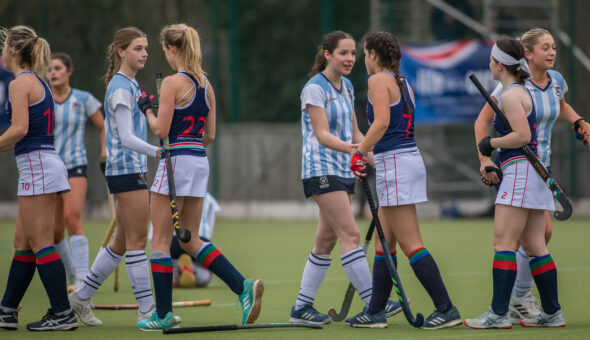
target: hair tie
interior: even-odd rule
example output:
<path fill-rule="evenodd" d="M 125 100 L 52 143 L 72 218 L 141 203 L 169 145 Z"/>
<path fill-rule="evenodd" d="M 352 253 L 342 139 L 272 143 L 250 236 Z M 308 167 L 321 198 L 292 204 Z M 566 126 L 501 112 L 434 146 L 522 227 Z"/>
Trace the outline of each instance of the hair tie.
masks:
<path fill-rule="evenodd" d="M 188 27 L 187 26 L 183 26 L 183 32 L 186 32 Z"/>

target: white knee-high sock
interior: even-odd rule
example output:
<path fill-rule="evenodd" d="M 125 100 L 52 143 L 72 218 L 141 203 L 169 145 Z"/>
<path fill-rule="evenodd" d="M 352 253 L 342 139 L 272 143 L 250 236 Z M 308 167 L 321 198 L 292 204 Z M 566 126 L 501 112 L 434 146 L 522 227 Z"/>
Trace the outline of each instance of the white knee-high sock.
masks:
<path fill-rule="evenodd" d="M 512 295 L 518 297 L 522 297 L 530 293 L 534 284 L 534 280 L 532 276 L 529 264 L 529 257 L 525 252 L 522 246 L 518 250 L 516 255 L 517 261 L 517 274 L 514 286 L 513 287 Z"/>
<path fill-rule="evenodd" d="M 367 260 L 362 248 L 358 247 L 342 255 L 341 256 L 342 265 L 349 279 L 359 294 L 365 305 L 368 306 L 372 295 L 372 279 Z"/>
<path fill-rule="evenodd" d="M 115 269 L 122 259 L 122 255 L 115 254 L 108 246 L 99 252 L 90 270 L 81 284 L 76 291 L 76 295 L 81 299 L 85 300 L 93 297 L 98 288 Z"/>
<path fill-rule="evenodd" d="M 154 300 L 152 295 L 149 266 L 146 255 L 144 250 L 137 250 L 133 251 L 127 251 L 125 255 L 126 257 L 126 267 L 128 275 L 134 294 L 139 306 L 139 310 L 141 313 L 145 313 L 151 309 L 154 304 Z"/>
<path fill-rule="evenodd" d="M 320 285 L 325 277 L 331 263 L 331 255 L 315 255 L 311 252 L 304 270 L 299 294 L 296 301 L 296 308 L 300 308 L 307 304 L 312 305 Z"/>
<path fill-rule="evenodd" d="M 55 248 L 59 255 L 63 263 L 64 267 L 66 271 L 66 275 L 70 284 L 74 284 L 76 277 L 75 273 L 75 269 L 72 264 L 72 257 L 70 253 L 70 249 L 67 241 L 65 236 L 59 243 L 55 244 Z"/>
<path fill-rule="evenodd" d="M 77 281 L 82 281 L 86 276 L 88 272 L 89 262 L 89 251 L 88 240 L 86 236 L 82 234 L 78 234 L 70 236 L 70 246 L 72 254 L 72 261 Z"/>

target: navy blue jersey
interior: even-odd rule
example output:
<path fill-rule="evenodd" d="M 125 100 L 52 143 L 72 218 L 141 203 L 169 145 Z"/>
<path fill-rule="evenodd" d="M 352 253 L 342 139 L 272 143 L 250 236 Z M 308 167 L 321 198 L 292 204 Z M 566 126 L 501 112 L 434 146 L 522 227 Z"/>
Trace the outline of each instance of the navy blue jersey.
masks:
<path fill-rule="evenodd" d="M 46 83 L 40 79 L 37 75 L 29 71 L 24 71 L 17 76 L 17 78 L 23 74 L 29 73 L 35 75 L 43 87 L 44 91 L 44 97 L 39 101 L 29 105 L 29 125 L 27 134 L 15 144 L 14 151 L 16 156 L 39 150 L 54 150 L 54 104 L 52 95 L 50 90 Z M 7 113 L 9 120 L 12 120 L 12 108 L 9 100 L 7 106 Z"/>
<path fill-rule="evenodd" d="M 377 154 L 392 150 L 411 150 L 416 149 L 416 145 L 414 133 L 414 115 L 415 105 L 410 93 L 409 85 L 406 79 L 402 80 L 404 87 L 399 89 L 404 91 L 405 99 L 400 92 L 400 97 L 398 101 L 390 105 L 390 118 L 389 125 L 385 133 L 382 137 L 375 145 L 373 149 L 374 154 Z M 367 117 L 371 125 L 374 120 L 374 113 L 373 104 L 368 99 L 367 110 Z M 406 100 L 409 108 L 412 113 L 406 111 Z M 390 75 L 395 79 L 395 77 L 391 72 L 383 71 Z"/>
<path fill-rule="evenodd" d="M 528 144 L 532 151 L 537 155 L 537 144 L 536 121 L 536 110 L 534 101 L 528 89 L 524 86 L 517 83 L 513 83 L 506 88 L 505 92 L 509 89 L 515 86 L 523 88 L 531 99 L 531 109 L 527 116 L 527 121 L 530 129 L 531 139 Z M 521 160 L 524 156 L 519 148 L 517 149 L 499 149 L 499 154 L 500 162 L 503 166 L 506 161 L 515 159 Z M 500 137 L 507 135 L 510 131 L 504 123 L 494 115 L 494 127 Z M 501 101 L 501 96 L 498 102 L 498 107 L 500 107 Z"/>
<path fill-rule="evenodd" d="M 179 74 L 184 75 L 192 81 L 195 89 L 195 94 L 189 103 L 181 107 L 175 105 L 171 125 L 168 136 L 170 144 L 170 150 L 171 156 L 180 155 L 189 155 L 205 157 L 206 151 L 203 145 L 203 132 L 207 120 L 210 107 L 206 95 L 208 83 L 205 79 L 205 86 L 200 88 L 196 79 L 186 72 L 179 72 Z M 160 139 L 160 145 L 163 146 L 163 141 Z"/>

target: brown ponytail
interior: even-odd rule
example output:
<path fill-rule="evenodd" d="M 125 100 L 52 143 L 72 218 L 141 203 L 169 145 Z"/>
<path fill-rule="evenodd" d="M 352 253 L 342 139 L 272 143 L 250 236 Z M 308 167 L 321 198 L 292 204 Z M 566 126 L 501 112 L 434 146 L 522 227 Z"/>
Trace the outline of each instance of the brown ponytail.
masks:
<path fill-rule="evenodd" d="M 378 64 L 384 69 L 388 70 L 394 74 L 396 82 L 399 88 L 402 97 L 405 103 L 405 107 L 406 113 L 413 113 L 404 89 L 405 85 L 403 81 L 406 76 L 401 76 L 399 71 L 402 54 L 399 43 L 395 37 L 390 32 L 379 32 L 368 34 L 365 38 L 365 49 L 370 52 L 372 49 L 378 55 Z"/>

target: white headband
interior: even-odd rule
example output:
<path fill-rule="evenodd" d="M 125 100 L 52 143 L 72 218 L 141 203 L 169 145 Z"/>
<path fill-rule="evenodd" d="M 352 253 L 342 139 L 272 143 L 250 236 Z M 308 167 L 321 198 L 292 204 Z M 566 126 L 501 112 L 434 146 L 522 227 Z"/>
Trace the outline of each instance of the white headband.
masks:
<path fill-rule="evenodd" d="M 492 48 L 491 53 L 492 57 L 497 61 L 505 65 L 519 65 L 519 69 L 523 70 L 530 75 L 531 73 L 525 58 L 521 58 L 520 60 L 517 60 L 513 57 L 503 51 L 495 43 Z"/>

